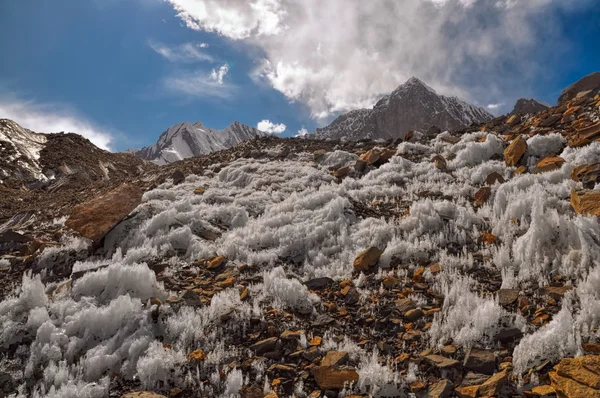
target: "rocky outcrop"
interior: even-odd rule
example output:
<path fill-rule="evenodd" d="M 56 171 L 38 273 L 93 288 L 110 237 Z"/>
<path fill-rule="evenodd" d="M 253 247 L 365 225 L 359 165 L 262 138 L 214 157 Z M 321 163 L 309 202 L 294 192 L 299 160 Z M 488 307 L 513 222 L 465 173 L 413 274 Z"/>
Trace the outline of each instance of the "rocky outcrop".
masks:
<path fill-rule="evenodd" d="M 520 98 L 516 103 L 513 109 L 510 113 L 510 115 L 517 115 L 536 114 L 549 108 L 550 105 L 542 103 L 534 99 L 530 98 Z"/>
<path fill-rule="evenodd" d="M 527 145 L 524 138 L 521 135 L 517 136 L 505 150 L 504 155 L 505 162 L 507 166 L 512 167 L 516 166 L 519 161 L 525 153 L 527 149 Z"/>
<path fill-rule="evenodd" d="M 584 96 L 586 92 L 591 91 L 595 91 L 600 89 L 600 72 L 596 72 L 586 76 L 574 83 L 569 86 L 563 90 L 558 98 L 558 104 L 562 105 L 569 101 L 575 99 L 581 92 Z"/>

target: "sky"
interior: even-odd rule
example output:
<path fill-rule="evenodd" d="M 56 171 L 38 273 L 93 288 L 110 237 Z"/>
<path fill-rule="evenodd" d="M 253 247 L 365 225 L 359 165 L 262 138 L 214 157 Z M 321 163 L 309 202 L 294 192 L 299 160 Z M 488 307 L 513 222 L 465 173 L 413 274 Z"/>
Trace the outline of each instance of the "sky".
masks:
<path fill-rule="evenodd" d="M 377 99 L 415 75 L 442 94 L 455 95 L 498 115 L 509 112 L 518 98 L 531 97 L 554 105 L 563 87 L 600 68 L 600 8 L 595 0 L 177 0 L 5 0 L 0 2 L 0 118 L 9 118 L 37 132 L 79 132 L 99 146 L 114 152 L 153 144 L 169 126 L 185 121 L 201 121 L 208 127 L 220 129 L 238 121 L 282 137 L 311 132 L 349 110 L 373 106 Z"/>

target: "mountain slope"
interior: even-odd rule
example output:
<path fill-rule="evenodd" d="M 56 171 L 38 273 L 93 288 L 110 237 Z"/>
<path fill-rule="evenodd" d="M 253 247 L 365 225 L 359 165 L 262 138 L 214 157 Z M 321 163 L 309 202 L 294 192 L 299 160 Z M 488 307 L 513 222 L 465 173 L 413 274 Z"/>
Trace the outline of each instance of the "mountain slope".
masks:
<path fill-rule="evenodd" d="M 471 105 L 455 97 L 449 97 L 438 94 L 419 79 L 413 77 L 390 94 L 385 96 L 378 101 L 372 109 L 362 109 L 352 111 L 338 117 L 327 127 L 316 129 L 314 138 L 344 138 L 352 140 L 367 138 L 375 139 L 380 138 L 386 139 L 403 137 L 408 130 L 424 130 L 433 125 L 445 130 L 450 130 L 490 120 L 494 117 L 482 108 Z"/>
<path fill-rule="evenodd" d="M 191 157 L 202 155 L 229 148 L 244 141 L 263 136 L 266 134 L 257 129 L 238 122 L 235 122 L 223 130 L 218 130 L 207 128 L 199 121 L 193 124 L 186 122 L 174 125 L 161 134 L 157 142 L 154 144 L 132 152 L 137 156 L 154 162 L 158 164 L 165 164 Z"/>

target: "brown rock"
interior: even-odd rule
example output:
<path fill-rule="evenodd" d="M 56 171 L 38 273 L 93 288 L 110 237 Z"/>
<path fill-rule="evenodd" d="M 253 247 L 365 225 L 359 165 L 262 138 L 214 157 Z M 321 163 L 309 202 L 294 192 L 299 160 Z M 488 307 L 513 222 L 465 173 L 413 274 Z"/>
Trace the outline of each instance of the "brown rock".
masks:
<path fill-rule="evenodd" d="M 600 391 L 592 388 L 584 384 L 582 384 L 568 377 L 561 376 L 556 371 L 552 371 L 548 373 L 550 379 L 552 388 L 556 391 L 558 397 L 571 398 L 600 398 Z"/>
<path fill-rule="evenodd" d="M 206 354 L 203 350 L 199 349 L 188 354 L 188 361 L 192 363 L 197 363 L 201 362 L 206 358 Z"/>
<path fill-rule="evenodd" d="M 321 366 L 334 367 L 344 365 L 347 363 L 349 356 L 347 352 L 337 351 L 329 351 L 321 361 Z"/>
<path fill-rule="evenodd" d="M 280 338 L 283 340 L 300 340 L 301 336 L 306 332 L 303 330 L 299 330 L 295 331 L 285 330 L 285 331 L 281 333 Z"/>
<path fill-rule="evenodd" d="M 505 182 L 505 180 L 502 175 L 497 172 L 492 172 L 486 177 L 485 182 L 486 185 L 494 185 L 497 181 L 501 184 Z"/>
<path fill-rule="evenodd" d="M 464 359 L 463 366 L 466 368 L 482 374 L 493 374 L 496 368 L 495 356 L 492 351 L 472 348 L 469 348 L 466 353 Z"/>
<path fill-rule="evenodd" d="M 573 286 L 565 285 L 563 286 L 548 286 L 540 289 L 540 293 L 546 295 L 548 295 L 557 300 L 561 299 L 564 295 L 567 292 L 573 289 Z"/>
<path fill-rule="evenodd" d="M 590 126 L 578 130 L 578 133 L 582 139 L 593 140 L 599 137 L 600 137 L 600 122 L 598 122 Z"/>
<path fill-rule="evenodd" d="M 412 393 L 416 393 L 424 389 L 425 388 L 425 384 L 423 381 L 419 380 L 416 380 L 411 383 L 410 383 L 409 387 Z"/>
<path fill-rule="evenodd" d="M 558 157 L 546 157 L 538 162 L 534 170 L 534 173 L 541 173 L 560 169 L 565 162 L 564 158 Z"/>
<path fill-rule="evenodd" d="M 318 386 L 324 390 L 340 390 L 347 384 L 355 383 L 358 379 L 359 376 L 355 369 L 338 369 L 326 366 L 317 366 L 312 368 L 312 373 Z"/>
<path fill-rule="evenodd" d="M 397 300 L 395 304 L 396 304 L 397 310 L 402 313 L 406 313 L 407 311 L 411 309 L 416 308 L 416 306 L 412 299 L 408 298 L 402 298 L 398 300 Z"/>
<path fill-rule="evenodd" d="M 226 258 L 223 256 L 217 256 L 210 261 L 207 267 L 209 270 L 213 270 L 217 269 L 221 266 L 226 262 Z"/>
<path fill-rule="evenodd" d="M 439 170 L 444 171 L 447 169 L 447 163 L 445 159 L 441 156 L 439 155 L 435 155 L 432 160 L 433 161 L 435 162 L 435 165 Z"/>
<path fill-rule="evenodd" d="M 492 376 L 485 382 L 479 387 L 478 394 L 485 397 L 497 396 L 503 387 L 507 384 L 508 380 L 508 371 L 504 370 Z"/>
<path fill-rule="evenodd" d="M 147 391 L 139 391 L 137 392 L 132 392 L 121 395 L 121 398 L 167 398 L 163 395 L 161 395 L 153 392 Z"/>
<path fill-rule="evenodd" d="M 348 175 L 350 171 L 350 167 L 349 166 L 345 166 L 338 169 L 334 172 L 331 174 L 335 177 L 339 179 L 342 179 Z"/>
<path fill-rule="evenodd" d="M 381 157 L 382 152 L 376 149 L 371 149 L 360 156 L 359 160 L 364 161 L 368 166 L 375 164 Z"/>
<path fill-rule="evenodd" d="M 513 304 L 517 299 L 519 294 L 519 290 L 517 289 L 501 289 L 497 291 L 498 296 L 500 305 L 505 306 L 507 306 Z"/>
<path fill-rule="evenodd" d="M 583 215 L 591 215 L 600 216 L 600 192 L 596 191 L 588 191 L 584 190 L 580 191 L 571 190 L 571 194 L 570 201 L 571 205 L 576 212 Z"/>
<path fill-rule="evenodd" d="M 423 317 L 424 313 L 421 309 L 417 308 L 418 309 L 412 309 L 408 311 L 404 314 L 404 318 L 408 321 L 410 322 L 414 322 L 418 320 Z"/>
<path fill-rule="evenodd" d="M 574 168 L 571 174 L 571 178 L 575 181 L 583 183 L 584 187 L 589 189 L 593 189 L 596 184 L 600 182 L 600 163 L 596 163 L 592 164 L 587 164 L 578 166 Z"/>
<path fill-rule="evenodd" d="M 428 398 L 445 398 L 450 396 L 453 388 L 453 384 L 450 380 L 446 379 L 440 379 L 437 383 L 433 384 L 429 387 Z"/>
<path fill-rule="evenodd" d="M 479 386 L 467 386 L 463 387 L 457 387 L 455 390 L 456 395 L 460 398 L 473 398 L 477 397 Z"/>
<path fill-rule="evenodd" d="M 554 395 L 557 393 L 556 392 L 552 386 L 548 385 L 541 385 L 533 388 L 531 391 L 532 394 L 538 396 L 545 396 Z"/>
<path fill-rule="evenodd" d="M 563 358 L 554 368 L 559 376 L 565 377 L 596 390 L 600 390 L 600 355 L 589 355 L 576 358 Z"/>
<path fill-rule="evenodd" d="M 435 366 L 439 369 L 445 369 L 458 366 L 460 362 L 456 360 L 439 355 L 435 354 L 433 354 L 425 356 L 425 359 L 432 363 Z"/>
<path fill-rule="evenodd" d="M 205 193 L 206 189 L 202 187 L 199 187 L 197 188 L 192 192 L 197 195 L 201 195 Z"/>
<path fill-rule="evenodd" d="M 475 203 L 477 206 L 481 206 L 487 202 L 491 195 L 491 188 L 489 187 L 482 187 L 482 188 L 478 190 L 475 194 Z"/>
<path fill-rule="evenodd" d="M 69 219 L 65 223 L 66 226 L 81 233 L 83 236 L 95 242 L 100 241 L 109 231 L 132 211 L 136 208 L 141 201 L 143 193 L 139 187 L 131 184 L 123 184 L 106 194 L 74 207 Z"/>
<path fill-rule="evenodd" d="M 354 271 L 359 272 L 363 272 L 367 271 L 378 263 L 379 259 L 384 252 L 374 247 L 370 247 L 359 254 L 354 261 L 353 265 Z"/>
<path fill-rule="evenodd" d="M 518 135 L 504 151 L 504 156 L 506 165 L 510 167 L 516 166 L 519 161 L 527 149 L 527 145 L 525 141 L 521 135 Z"/>
<path fill-rule="evenodd" d="M 249 347 L 251 350 L 255 351 L 257 355 L 259 355 L 275 350 L 277 343 L 278 338 L 276 337 L 273 337 L 262 340 L 261 340 L 253 344 Z"/>
<path fill-rule="evenodd" d="M 518 167 L 514 172 L 515 175 L 519 175 L 523 174 L 527 172 L 527 168 L 524 166 L 522 165 Z"/>

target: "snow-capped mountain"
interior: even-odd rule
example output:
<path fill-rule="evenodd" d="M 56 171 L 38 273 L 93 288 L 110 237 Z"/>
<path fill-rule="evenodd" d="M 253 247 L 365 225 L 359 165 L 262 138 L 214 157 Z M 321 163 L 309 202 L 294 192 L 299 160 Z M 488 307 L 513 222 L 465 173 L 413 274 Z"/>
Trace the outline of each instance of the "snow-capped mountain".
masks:
<path fill-rule="evenodd" d="M 0 119 L 0 183 L 5 179 L 9 179 L 13 178 L 28 182 L 40 180 L 47 181 L 47 177 L 43 173 L 39 162 L 40 156 L 40 152 L 44 147 L 47 141 L 47 137 L 43 134 L 39 134 L 24 128 L 12 121 L 7 119 Z"/>
<path fill-rule="evenodd" d="M 413 77 L 390 94 L 385 96 L 378 101 L 372 109 L 362 109 L 351 111 L 336 118 L 329 126 L 316 129 L 314 138 L 342 138 L 353 140 L 368 138 L 376 139 L 381 138 L 385 139 L 403 137 L 408 130 L 424 130 L 433 125 L 443 130 L 450 130 L 490 120 L 494 117 L 482 108 L 467 103 L 457 98 L 437 94 L 434 90 L 417 78 Z"/>
<path fill-rule="evenodd" d="M 533 114 L 543 111 L 551 107 L 550 105 L 538 101 L 532 98 L 520 98 L 516 103 L 513 109 L 510 114 L 520 115 Z"/>
<path fill-rule="evenodd" d="M 234 122 L 223 130 L 217 130 L 206 127 L 199 121 L 191 125 L 188 121 L 174 125 L 161 134 L 158 140 L 155 144 L 148 146 L 136 151 L 132 151 L 135 155 L 145 159 L 151 160 L 160 165 L 229 148 L 244 141 L 260 137 L 266 134 L 257 129 L 238 122 Z"/>

